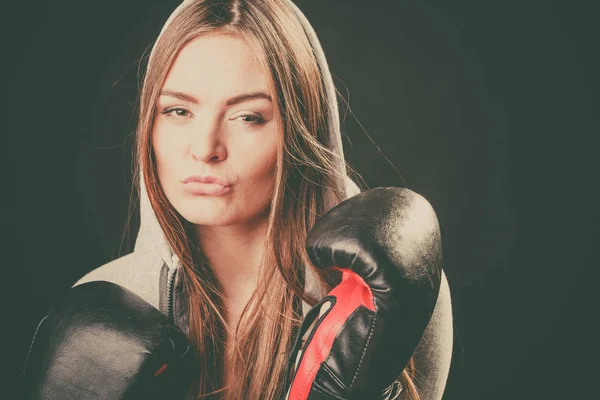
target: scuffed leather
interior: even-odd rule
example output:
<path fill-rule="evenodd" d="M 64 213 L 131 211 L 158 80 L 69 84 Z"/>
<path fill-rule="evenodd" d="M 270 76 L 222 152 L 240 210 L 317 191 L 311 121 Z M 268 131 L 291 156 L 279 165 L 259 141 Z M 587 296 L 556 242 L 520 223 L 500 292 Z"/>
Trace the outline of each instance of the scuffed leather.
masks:
<path fill-rule="evenodd" d="M 173 324 L 158 310 L 130 291 L 113 283 L 97 281 L 77 286 L 69 291 L 63 303 L 50 311 L 38 326 L 26 363 L 21 386 L 23 399 L 65 400 L 110 399 L 187 399 L 189 383 L 197 372 L 194 352 L 183 332 Z"/>
<path fill-rule="evenodd" d="M 307 250 L 311 260 L 317 268 L 337 267 L 350 269 L 361 277 L 371 290 L 376 310 L 374 317 L 365 327 L 365 317 L 350 316 L 337 336 L 327 359 L 321 364 L 308 399 L 320 399 L 324 394 L 339 399 L 379 399 L 384 390 L 392 385 L 408 363 L 424 333 L 437 302 L 442 273 L 442 250 L 439 224 L 433 208 L 423 197 L 407 189 L 390 187 L 373 189 L 357 195 L 339 204 L 317 221 L 307 238 Z M 298 349 L 296 345 L 291 356 L 295 360 Z M 355 314 L 368 313 L 366 309 L 359 309 Z M 303 325 L 312 325 L 312 321 L 305 319 Z M 310 337 L 304 346 L 311 346 Z M 311 310 L 307 316 L 316 314 Z"/>

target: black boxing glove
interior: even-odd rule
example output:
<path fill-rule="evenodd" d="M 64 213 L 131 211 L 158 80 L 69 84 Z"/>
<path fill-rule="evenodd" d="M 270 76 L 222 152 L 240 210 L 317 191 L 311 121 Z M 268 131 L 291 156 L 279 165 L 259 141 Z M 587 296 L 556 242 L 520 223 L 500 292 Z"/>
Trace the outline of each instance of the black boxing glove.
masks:
<path fill-rule="evenodd" d="M 38 326 L 26 361 L 21 384 L 22 398 L 27 399 L 61 400 L 112 399 L 188 399 L 192 379 L 197 370 L 194 352 L 184 333 L 157 309 L 132 292 L 118 285 L 101 280 L 80 285 L 70 289 L 61 305 L 51 310 Z"/>
<path fill-rule="evenodd" d="M 441 279 L 442 254 L 441 237 L 437 217 L 429 202 L 421 196 L 407 189 L 390 187 L 373 189 L 357 195 L 339 204 L 318 220 L 307 236 L 306 247 L 312 263 L 318 268 L 336 268 L 342 270 L 342 282 L 308 312 L 301 327 L 289 360 L 286 388 L 288 392 L 285 398 L 290 400 L 345 399 L 381 399 L 386 391 L 402 373 L 415 350 L 429 322 L 437 300 Z"/>

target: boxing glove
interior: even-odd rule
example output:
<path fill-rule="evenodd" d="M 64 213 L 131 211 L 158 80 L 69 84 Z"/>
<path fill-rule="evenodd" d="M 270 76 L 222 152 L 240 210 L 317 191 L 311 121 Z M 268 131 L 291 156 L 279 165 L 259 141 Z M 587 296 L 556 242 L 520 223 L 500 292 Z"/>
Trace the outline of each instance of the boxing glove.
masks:
<path fill-rule="evenodd" d="M 436 214 L 427 200 L 409 189 L 388 187 L 369 190 L 352 197 L 333 208 L 318 220 L 307 236 L 306 249 L 315 268 L 336 268 L 342 272 L 342 281 L 306 314 L 289 359 L 286 387 L 288 400 L 355 399 L 382 399 L 407 365 L 422 336 L 434 310 L 441 282 L 442 251 L 440 230 Z"/>
<path fill-rule="evenodd" d="M 188 399 L 189 392 L 196 369 L 195 354 L 184 333 L 157 309 L 132 292 L 118 285 L 101 280 L 80 285 L 70 289 L 62 303 L 51 310 L 38 326 L 26 361 L 21 383 L 22 399 L 62 400 L 111 399 Z"/>

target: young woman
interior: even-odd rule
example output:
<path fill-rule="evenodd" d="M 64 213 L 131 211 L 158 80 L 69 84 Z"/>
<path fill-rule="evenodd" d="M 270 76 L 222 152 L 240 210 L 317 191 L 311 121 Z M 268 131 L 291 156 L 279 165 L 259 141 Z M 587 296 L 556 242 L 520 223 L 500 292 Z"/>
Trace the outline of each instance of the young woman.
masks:
<path fill-rule="evenodd" d="M 92 281 L 110 281 L 127 288 L 167 315 L 186 335 L 199 357 L 199 373 L 194 384 L 199 396 L 233 399 L 279 399 L 283 395 L 289 356 L 304 315 L 342 279 L 338 270 L 316 268 L 305 250 L 307 235 L 317 220 L 336 205 L 360 192 L 347 175 L 342 147 L 335 90 L 322 49 L 314 32 L 299 9 L 289 0 L 186 0 L 171 14 L 151 52 L 141 90 L 139 123 L 137 133 L 137 161 L 141 207 L 141 224 L 134 252 L 100 267 L 83 277 L 75 286 Z M 403 399 L 441 399 L 449 368 L 452 344 L 451 306 L 447 283 L 443 276 L 434 312 L 414 355 L 394 386 L 382 398 L 395 398 L 399 390 Z"/>

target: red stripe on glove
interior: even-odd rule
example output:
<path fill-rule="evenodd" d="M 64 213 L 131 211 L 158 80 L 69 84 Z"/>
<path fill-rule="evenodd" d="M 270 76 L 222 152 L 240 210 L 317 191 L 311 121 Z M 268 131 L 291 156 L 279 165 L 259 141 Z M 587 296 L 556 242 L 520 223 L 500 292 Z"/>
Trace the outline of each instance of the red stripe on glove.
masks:
<path fill-rule="evenodd" d="M 374 312 L 375 310 L 371 289 L 357 273 L 347 269 L 340 269 L 342 273 L 342 282 L 334 288 L 327 296 L 337 298 L 336 302 L 325 316 L 322 322 L 316 329 L 310 342 L 303 352 L 302 359 L 293 381 L 288 400 L 306 400 L 321 364 L 327 357 L 339 332 L 343 327 L 347 320 L 360 305 Z"/>

